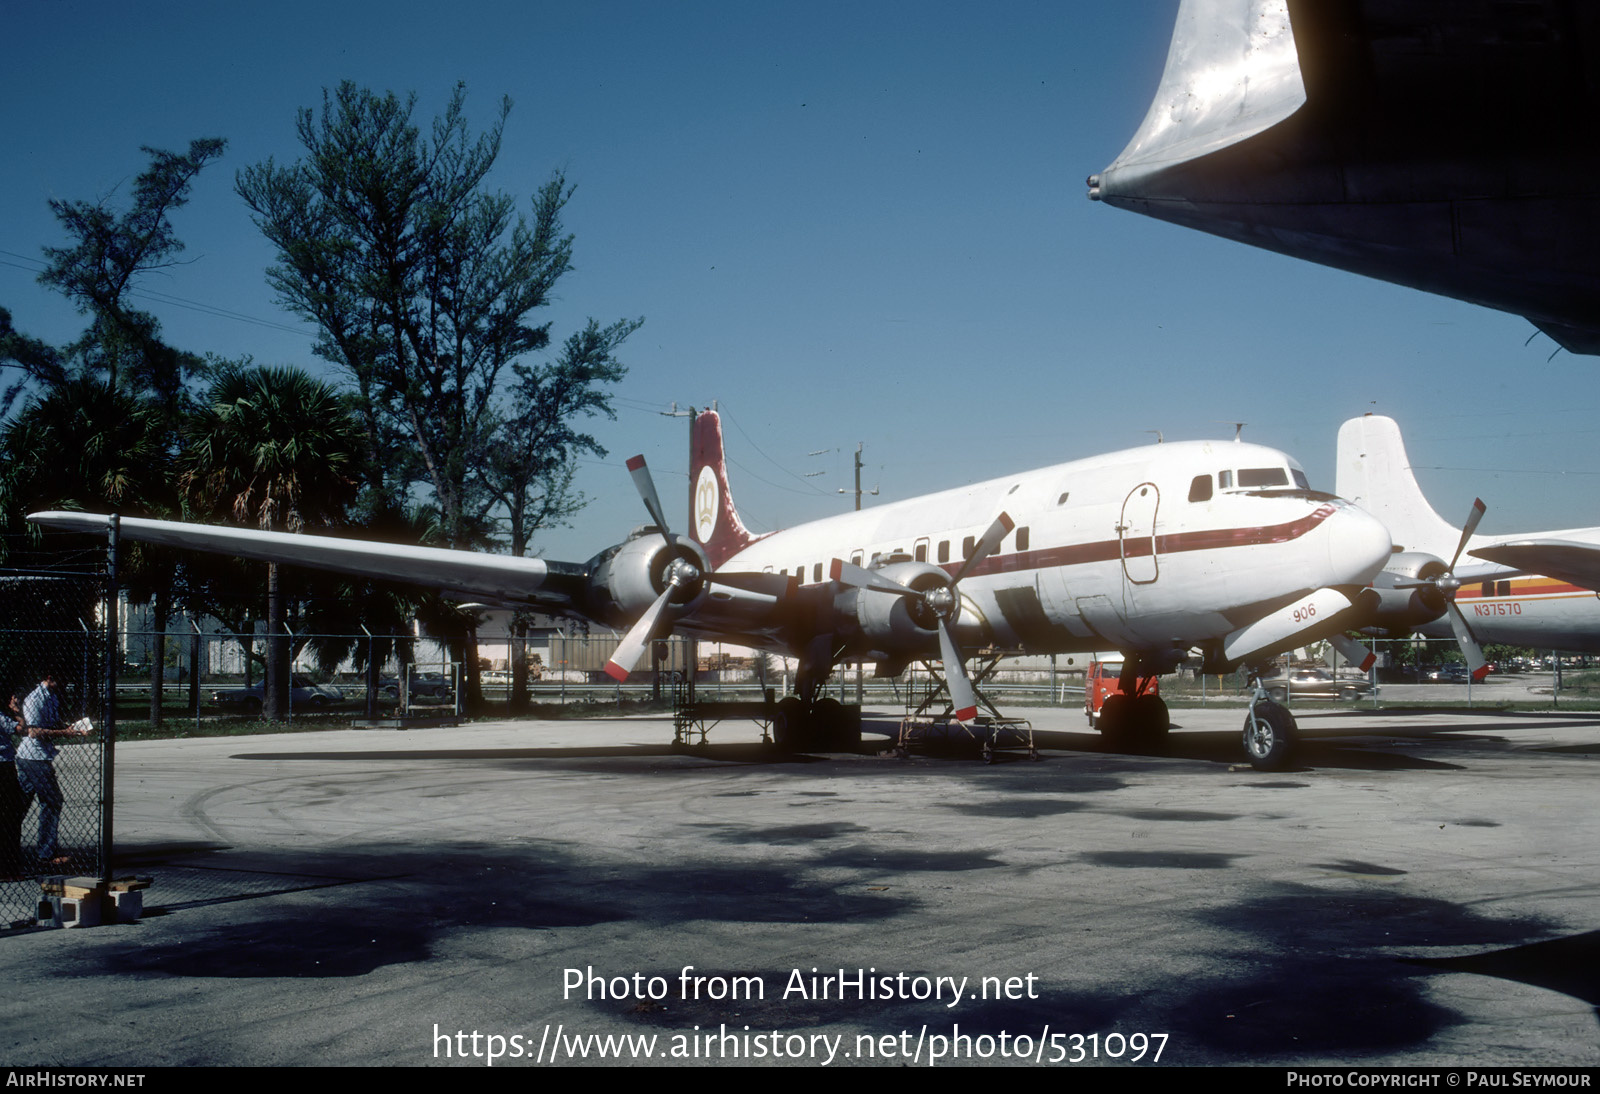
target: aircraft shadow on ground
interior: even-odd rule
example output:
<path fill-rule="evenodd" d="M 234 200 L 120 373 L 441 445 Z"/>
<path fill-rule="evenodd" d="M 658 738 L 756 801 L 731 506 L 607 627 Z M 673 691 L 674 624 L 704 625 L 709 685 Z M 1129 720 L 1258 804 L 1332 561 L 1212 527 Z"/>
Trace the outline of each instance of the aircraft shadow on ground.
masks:
<path fill-rule="evenodd" d="M 1494 919 L 1470 905 L 1385 890 L 1337 889 L 1274 881 L 1248 888 L 1239 900 L 1179 910 L 1165 929 L 1184 931 L 1184 919 L 1225 942 L 1208 946 L 1199 972 L 1174 977 L 1159 963 L 1112 960 L 1118 982 L 1042 983 L 1030 999 L 894 1001 L 783 996 L 795 969 L 740 966 L 722 972 L 762 980 L 762 999 L 718 1000 L 683 995 L 677 966 L 636 970 L 665 979 L 671 994 L 653 1003 L 612 1000 L 582 1004 L 622 1020 L 671 1029 L 713 1025 L 790 1030 L 848 1022 L 879 1030 L 929 1028 L 995 1036 L 1004 1030 L 1163 1031 L 1172 1034 L 1170 1062 L 1193 1064 L 1374 1056 L 1422 1048 L 1437 1034 L 1468 1019 L 1430 1000 L 1426 977 L 1461 972 L 1498 976 L 1568 994 L 1594 1005 L 1600 998 L 1600 932 L 1550 939 L 1551 926 L 1539 918 Z M 78 974 L 222 978 L 361 976 L 387 965 L 425 961 L 454 932 L 484 929 L 547 930 L 626 922 L 671 931 L 704 921 L 772 926 L 834 923 L 894 934 L 897 921 L 920 910 L 921 902 L 904 875 L 970 876 L 981 887 L 985 870 L 1006 867 L 1002 857 L 987 851 L 926 851 L 896 844 L 849 820 L 756 827 L 707 824 L 710 839 L 729 846 L 800 848 L 803 855 L 770 862 L 705 855 L 666 862 L 598 862 L 561 843 L 366 846 L 327 853 L 236 851 L 196 843 L 128 847 L 127 859 L 168 871 L 196 866 L 254 876 L 259 895 L 287 894 L 225 924 L 85 952 Z M 1234 856 L 1150 853 L 1083 855 L 1086 868 L 1223 870 Z M 1102 943 L 1080 916 L 1055 933 L 1035 931 L 1032 946 L 1125 947 L 1128 939 Z M 1314 864 L 1320 870 L 1397 878 L 1400 867 L 1349 860 Z M 879 974 L 977 975 L 1006 970 L 909 967 L 884 959 Z M 1396 956 L 1399 952 L 1485 946 L 1509 947 L 1467 957 Z M 815 957 L 796 962 L 836 973 Z M 1219 819 L 1162 815 L 1162 821 Z"/>

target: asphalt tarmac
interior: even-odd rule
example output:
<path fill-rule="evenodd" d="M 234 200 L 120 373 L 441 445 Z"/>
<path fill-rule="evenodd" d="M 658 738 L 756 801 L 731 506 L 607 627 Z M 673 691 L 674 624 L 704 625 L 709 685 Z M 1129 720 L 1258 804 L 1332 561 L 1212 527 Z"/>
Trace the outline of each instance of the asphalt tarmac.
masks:
<path fill-rule="evenodd" d="M 886 739 L 870 734 L 861 754 L 780 758 L 763 749 L 749 722 L 718 726 L 704 750 L 673 753 L 668 718 L 481 724 L 449 729 L 328 732 L 123 744 L 117 755 L 119 866 L 154 877 L 139 924 L 0 935 L 0 979 L 19 1002 L 0 1032 L 0 1062 L 11 1065 L 526 1065 L 532 1063 L 1028 1064 L 1593 1065 L 1600 1063 L 1600 856 L 1594 812 L 1600 716 L 1302 710 L 1303 762 L 1292 772 L 1262 775 L 1241 762 L 1238 708 L 1177 711 L 1167 756 L 1105 754 L 1076 711 L 1034 712 L 1041 757 L 879 756 Z"/>

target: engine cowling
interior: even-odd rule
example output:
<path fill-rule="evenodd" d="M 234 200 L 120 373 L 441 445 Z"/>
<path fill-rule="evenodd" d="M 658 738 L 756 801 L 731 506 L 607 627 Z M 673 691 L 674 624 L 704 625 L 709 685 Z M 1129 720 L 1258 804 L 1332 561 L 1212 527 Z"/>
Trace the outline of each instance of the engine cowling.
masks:
<path fill-rule="evenodd" d="M 1446 612 L 1448 604 L 1447 594 L 1438 580 L 1448 578 L 1450 571 L 1445 561 L 1436 556 L 1421 552 L 1403 552 L 1392 557 L 1386 567 L 1374 579 L 1372 587 L 1378 596 L 1378 605 L 1371 617 L 1370 627 L 1390 631 L 1409 631 L 1438 619 Z"/>
<path fill-rule="evenodd" d="M 626 541 L 602 552 L 588 562 L 589 580 L 584 611 L 589 617 L 614 627 L 628 626 L 667 589 L 667 569 L 675 563 L 687 564 L 699 574 L 710 572 L 710 565 L 699 545 L 681 536 L 665 536 L 653 528 L 639 529 Z M 680 586 L 670 602 L 679 612 L 691 606 L 704 596 L 704 582 L 697 579 Z"/>

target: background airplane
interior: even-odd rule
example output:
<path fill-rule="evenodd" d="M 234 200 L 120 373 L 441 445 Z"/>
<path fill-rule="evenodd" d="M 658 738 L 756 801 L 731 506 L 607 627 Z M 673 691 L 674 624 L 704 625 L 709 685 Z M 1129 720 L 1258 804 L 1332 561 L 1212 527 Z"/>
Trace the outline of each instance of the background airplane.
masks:
<path fill-rule="evenodd" d="M 1600 651 L 1600 527 L 1493 536 L 1473 535 L 1483 504 L 1478 502 L 1464 529 L 1453 527 L 1431 507 L 1417 483 L 1396 421 L 1384 416 L 1368 415 L 1346 421 L 1338 432 L 1336 491 L 1385 522 L 1396 552 L 1376 582 L 1384 599 L 1380 625 L 1438 636 L 1460 633 L 1460 622 L 1450 627 L 1447 620 L 1459 617 L 1471 633 L 1463 645 L 1469 664 L 1481 680 L 1483 659 L 1478 643 L 1489 642 L 1582 652 Z M 1477 562 L 1460 563 L 1462 554 Z"/>
<path fill-rule="evenodd" d="M 1172 442 L 1071 462 L 752 536 L 738 517 L 728 485 L 719 415 L 709 410 L 696 419 L 692 452 L 690 536 L 672 533 L 642 457 L 628 465 L 653 522 L 582 564 L 132 518 L 118 521 L 125 538 L 430 585 L 477 600 L 571 614 L 626 631 L 607 671 L 626 678 L 651 638 L 673 631 L 781 652 L 798 658 L 797 693 L 780 703 L 774 732 L 781 744 L 803 748 L 836 744 L 852 722 L 822 691 L 834 664 L 864 659 L 895 675 L 913 659 L 941 660 L 955 718 L 971 719 L 978 703 L 962 661 L 978 648 L 1037 653 L 1118 649 L 1124 654 L 1123 696 L 1102 711 L 1101 728 L 1117 744 L 1150 743 L 1168 731 L 1166 707 L 1147 682 L 1199 649 L 1210 673 L 1265 660 L 1277 652 L 1360 625 L 1372 603 L 1363 590 L 1390 555 L 1390 539 L 1379 521 L 1335 496 L 1311 490 L 1299 465 L 1278 450 L 1236 442 Z M 1245 744 L 1258 767 L 1287 764 L 1295 727 L 1287 709 L 1261 699 L 1246 722 Z M 103 531 L 108 517 L 50 511 L 29 516 L 36 523 L 82 531 Z"/>
<path fill-rule="evenodd" d="M 1451 0 L 1183 0 L 1159 88 L 1143 123 L 1115 162 L 1088 180 L 1091 199 L 1288 255 L 1523 315 L 1571 353 L 1600 353 L 1600 70 L 1600 13 L 1593 5 L 1556 0 L 1509 4 L 1465 4 Z"/>

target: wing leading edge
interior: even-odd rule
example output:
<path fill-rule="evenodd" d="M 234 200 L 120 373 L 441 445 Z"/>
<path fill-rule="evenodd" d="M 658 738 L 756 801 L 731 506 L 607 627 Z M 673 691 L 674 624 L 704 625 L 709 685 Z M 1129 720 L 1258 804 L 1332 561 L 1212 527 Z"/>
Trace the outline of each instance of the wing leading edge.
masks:
<path fill-rule="evenodd" d="M 119 518 L 119 536 L 137 541 L 319 569 L 383 580 L 422 585 L 459 595 L 496 603 L 561 611 L 577 607 L 586 583 L 586 566 L 545 560 L 307 534 L 296 534 L 138 518 Z M 29 514 L 30 522 L 64 530 L 104 534 L 111 518 L 100 514 L 52 511 Z"/>

